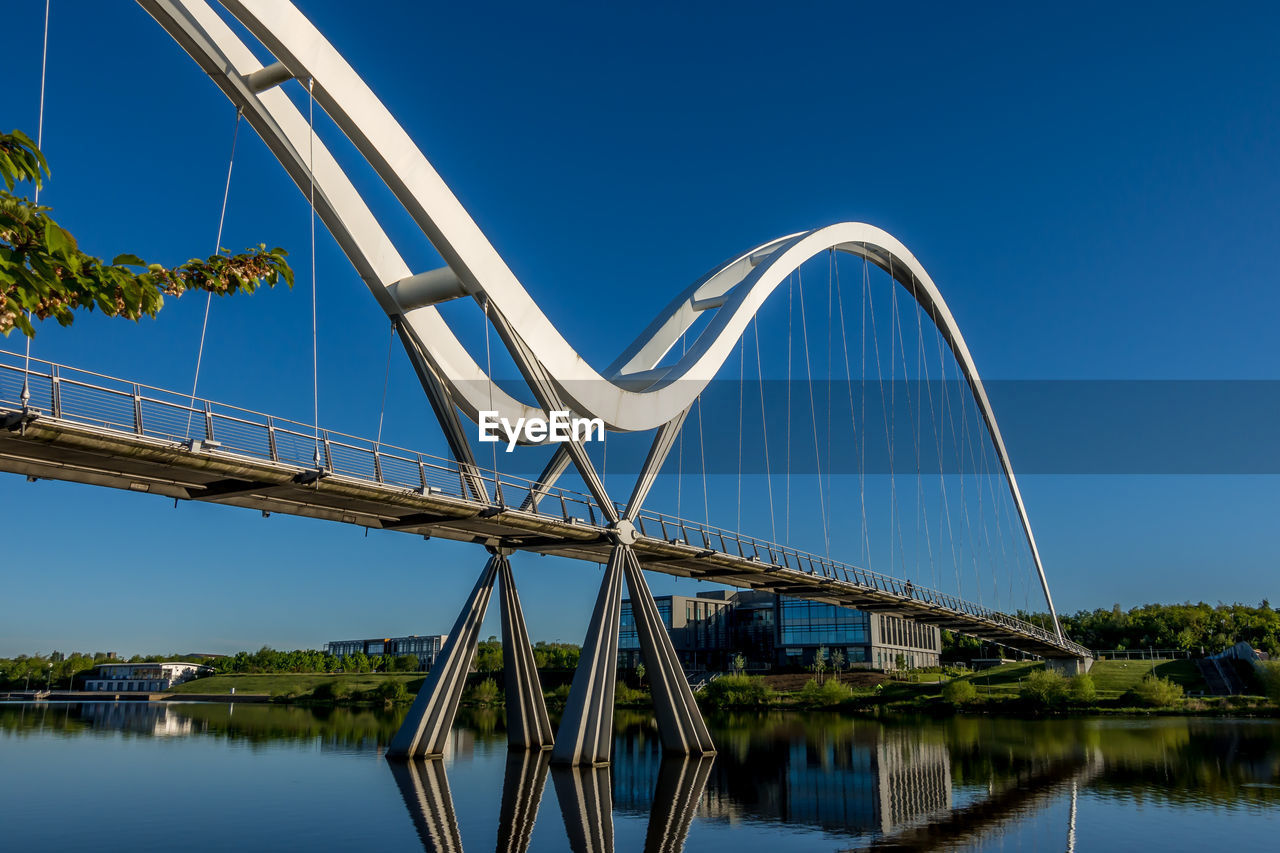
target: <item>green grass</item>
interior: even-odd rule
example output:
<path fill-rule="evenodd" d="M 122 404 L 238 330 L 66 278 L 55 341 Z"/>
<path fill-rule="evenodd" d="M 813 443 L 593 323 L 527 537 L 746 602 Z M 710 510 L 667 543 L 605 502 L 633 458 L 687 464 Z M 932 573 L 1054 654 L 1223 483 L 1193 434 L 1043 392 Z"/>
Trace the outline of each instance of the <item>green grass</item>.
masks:
<path fill-rule="evenodd" d="M 363 692 L 373 690 L 390 681 L 403 681 L 412 695 L 424 676 L 415 673 L 369 674 L 337 674 L 281 673 L 277 674 L 237 674 L 219 675 L 198 679 L 174 686 L 165 692 L 172 694 L 229 694 L 234 687 L 237 695 L 266 695 L 273 698 L 308 696 L 323 684 L 341 685 L 351 692 Z"/>
<path fill-rule="evenodd" d="M 1185 659 L 1175 660 L 1116 660 L 1096 661 L 1090 671 L 1100 699 L 1113 699 L 1139 684 L 1149 673 L 1167 679 L 1182 686 L 1187 692 L 1201 692 L 1205 690 L 1205 685 L 1193 661 Z"/>
<path fill-rule="evenodd" d="M 1096 661 L 1090 671 L 1099 700 L 1114 700 L 1139 684 L 1143 678 L 1152 673 L 1182 686 L 1188 692 L 1201 692 L 1205 686 L 1193 661 L 1185 660 L 1130 660 Z M 986 695 L 995 698 L 1017 696 L 1021 680 L 1044 665 L 1038 662 L 1020 662 L 995 667 L 963 677 L 975 685 L 980 697 Z"/>
<path fill-rule="evenodd" d="M 1017 695 L 1021 680 L 1037 669 L 1043 666 L 1039 662 L 1018 662 L 1017 663 L 1005 664 L 976 672 L 963 678 L 975 684 L 979 696 L 990 695 L 994 697 L 1011 696 Z"/>

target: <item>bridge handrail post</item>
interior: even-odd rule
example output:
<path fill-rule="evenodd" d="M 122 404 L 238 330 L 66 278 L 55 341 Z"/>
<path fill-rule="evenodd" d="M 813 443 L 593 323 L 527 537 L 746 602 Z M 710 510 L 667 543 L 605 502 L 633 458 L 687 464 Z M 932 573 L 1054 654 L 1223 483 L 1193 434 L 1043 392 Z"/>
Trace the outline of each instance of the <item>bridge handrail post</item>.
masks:
<path fill-rule="evenodd" d="M 278 447 L 276 435 L 276 428 L 274 424 L 274 419 L 268 416 L 267 423 L 268 448 L 271 461 L 278 462 Z M 211 414 L 206 407 L 206 412 L 207 424 L 206 431 L 212 433 L 212 419 Z"/>
<path fill-rule="evenodd" d="M 203 401 L 203 407 L 204 421 L 206 437 L 206 441 L 212 441 L 216 440 L 214 434 L 213 423 L 212 404 L 208 401 Z M 272 445 L 271 449 L 272 455 L 272 460 L 275 461 L 274 440 L 274 435 L 270 434 Z"/>
<path fill-rule="evenodd" d="M 135 382 L 132 387 L 133 389 L 133 407 L 134 429 L 135 434 L 142 435 L 143 431 L 142 399 L 139 385 Z"/>
<path fill-rule="evenodd" d="M 51 405 L 54 418 L 62 418 L 61 399 L 59 365 L 55 364 L 51 364 Z"/>
<path fill-rule="evenodd" d="M 383 483 L 383 477 L 381 468 L 378 444 L 375 443 L 373 447 L 373 464 L 375 480 L 379 483 Z"/>
<path fill-rule="evenodd" d="M 323 441 L 324 447 L 325 467 L 330 471 L 334 471 L 329 431 L 324 429 L 323 433 L 324 439 Z"/>
<path fill-rule="evenodd" d="M 427 490 L 427 486 L 424 461 L 423 461 L 421 453 L 416 453 L 416 458 L 421 491 L 425 494 Z"/>

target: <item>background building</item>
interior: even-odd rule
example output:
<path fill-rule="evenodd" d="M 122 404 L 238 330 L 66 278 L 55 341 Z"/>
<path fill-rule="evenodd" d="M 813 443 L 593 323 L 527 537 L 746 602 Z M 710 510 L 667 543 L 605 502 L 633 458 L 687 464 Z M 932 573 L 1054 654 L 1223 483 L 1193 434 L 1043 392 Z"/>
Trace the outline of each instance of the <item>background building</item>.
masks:
<path fill-rule="evenodd" d="M 175 684 L 215 672 L 212 667 L 189 662 L 144 662 L 140 663 L 114 663 L 97 665 L 95 673 L 85 680 L 85 690 L 92 691 L 128 692 L 135 691 L 154 692 L 164 690 Z"/>
<path fill-rule="evenodd" d="M 667 595 L 654 597 L 659 614 L 671 637 L 674 648 L 686 670 L 722 669 L 727 667 L 727 656 L 731 647 L 729 623 L 731 602 L 725 598 L 697 597 Z M 641 659 L 639 642 L 629 598 L 622 603 L 619 640 L 619 664 L 626 667 L 634 667 Z"/>
<path fill-rule="evenodd" d="M 448 635 L 412 635 L 405 637 L 331 641 L 325 644 L 325 652 L 338 657 L 344 657 L 358 653 L 369 655 L 383 655 L 397 657 L 412 654 L 418 657 L 420 670 L 426 670 L 432 667 Z"/>
<path fill-rule="evenodd" d="M 671 636 L 672 643 L 686 670 L 729 670 L 734 656 L 742 653 L 749 669 L 810 665 L 818 648 L 826 648 L 828 657 L 838 648 L 850 668 L 894 669 L 928 667 L 940 665 L 941 638 L 939 629 L 897 617 L 754 591 L 717 590 L 692 597 L 673 595 L 655 597 L 658 611 Z M 629 599 L 623 601 L 620 621 L 619 660 L 621 666 L 634 667 L 640 660 L 640 649 Z"/>

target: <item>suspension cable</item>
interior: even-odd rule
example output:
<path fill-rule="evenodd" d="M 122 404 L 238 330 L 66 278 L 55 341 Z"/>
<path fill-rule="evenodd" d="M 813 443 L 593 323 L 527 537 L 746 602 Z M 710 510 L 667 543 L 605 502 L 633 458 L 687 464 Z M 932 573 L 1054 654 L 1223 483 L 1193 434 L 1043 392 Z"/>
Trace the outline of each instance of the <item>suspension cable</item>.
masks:
<path fill-rule="evenodd" d="M 318 470 L 321 466 L 321 458 L 319 438 L 318 397 L 318 356 L 316 248 L 315 225 L 316 216 L 315 207 L 314 148 L 315 133 L 314 128 L 314 78 L 308 78 L 308 119 L 309 123 L 308 162 L 310 216 L 311 309 L 311 326 L 313 366 L 313 409 L 315 442 L 314 462 Z"/>
<path fill-rule="evenodd" d="M 43 151 L 43 133 L 47 71 L 48 39 L 51 0 L 46 0 L 43 32 L 41 68 L 36 148 Z M 20 394 L 20 401 L 24 411 L 28 408 L 30 397 L 29 379 L 31 354 L 31 335 L 26 335 L 22 390 Z M 33 203 L 38 206 L 41 184 L 38 173 L 35 185 Z M 33 311 L 27 311 L 29 325 L 33 315 Z"/>
<path fill-rule="evenodd" d="M 390 331 L 386 363 L 384 374 L 384 385 L 382 392 L 380 410 L 375 447 L 380 446 L 382 434 L 389 383 L 389 378 L 391 359 L 398 323 L 397 319 L 391 318 Z"/>
<path fill-rule="evenodd" d="M 677 437 L 677 458 L 676 475 L 677 495 L 676 518 L 682 518 L 682 504 L 683 462 L 684 430 L 682 426 Z M 681 345 L 681 360 L 686 355 L 686 331 L 681 333 L 680 341 Z"/>
<path fill-rule="evenodd" d="M 493 411 L 493 390 L 495 382 L 493 374 L 491 356 L 490 333 L 491 324 L 489 318 L 489 298 L 487 293 L 482 293 L 481 300 L 483 315 L 485 351 L 486 363 L 486 371 L 488 382 L 489 410 Z M 495 484 L 495 491 L 497 488 L 498 475 L 497 454 L 497 442 L 492 442 L 492 467 Z"/>
<path fill-rule="evenodd" d="M 922 318 L 924 311 L 917 305 L 918 350 L 917 355 L 918 369 L 925 394 L 927 398 L 930 416 L 929 421 L 933 430 L 935 446 L 938 454 L 939 476 L 939 485 L 942 501 L 945 507 L 945 482 L 943 478 L 943 462 L 938 420 L 939 416 L 932 393 L 932 382 L 929 371 L 929 361 L 926 357 Z M 926 508 L 924 518 L 924 525 L 928 544 L 930 561 L 932 566 L 932 580 L 935 588 L 940 588 L 941 572 L 939 560 L 935 559 L 928 516 Z M 941 528 L 939 538 L 939 553 L 941 550 Z M 936 325 L 931 327 L 938 336 Z M 939 521 L 941 526 L 942 520 L 940 516 Z M 932 304 L 930 308 L 932 318 Z"/>
<path fill-rule="evenodd" d="M 700 452 L 704 510 L 706 526 L 710 528 L 708 485 L 706 467 L 705 447 L 702 414 L 701 393 L 696 400 L 698 417 L 699 439 L 699 448 Z"/>
<path fill-rule="evenodd" d="M 834 252 L 833 260 L 836 308 L 838 314 L 844 359 L 846 382 L 849 399 L 851 427 L 855 442 L 861 439 L 862 428 L 855 415 L 855 407 L 845 317 L 838 263 L 834 261 Z M 862 565 L 867 567 L 864 476 L 861 457 L 858 456 L 858 471 L 859 493 L 862 506 L 862 540 L 860 544 L 863 554 Z"/>
<path fill-rule="evenodd" d="M 862 427 L 860 434 L 859 457 L 859 484 L 863 534 L 866 557 L 865 567 L 869 568 L 871 559 L 870 528 L 866 512 L 865 481 L 866 426 L 867 422 L 866 407 L 866 380 L 867 316 L 870 297 L 870 280 L 868 259 L 864 256 L 862 267 L 860 350 L 860 412 Z"/>
<path fill-rule="evenodd" d="M 870 285 L 869 268 L 864 266 L 864 282 L 867 307 L 869 311 L 872 336 L 872 347 L 875 357 L 875 362 L 881 407 L 889 457 L 890 494 L 894 496 L 893 458 L 893 434 L 889 409 L 891 401 L 886 398 L 878 337 L 878 327 L 872 291 Z M 889 544 L 888 550 L 889 562 L 888 574 L 892 575 L 893 559 L 893 516 L 894 501 L 890 500 L 890 519 L 888 532 Z M 892 398 L 892 385 L 888 397 Z"/>
<path fill-rule="evenodd" d="M 907 417 L 908 425 L 912 430 L 917 466 L 917 477 L 919 466 L 919 447 L 913 403 L 911 393 L 911 384 L 907 368 L 905 353 L 905 335 L 903 331 L 900 316 L 901 312 L 898 307 L 897 287 L 895 282 L 893 289 L 892 312 L 891 318 L 896 335 L 898 351 L 897 355 L 891 350 L 890 357 L 895 360 L 900 356 L 903 369 L 903 382 L 907 405 Z M 899 546 L 903 571 L 907 569 L 901 517 L 899 517 L 898 528 Z M 916 559 L 915 563 L 917 576 L 919 565 L 918 541 L 913 549 Z M 919 522 L 918 512 L 919 507 L 917 502 L 917 533 Z"/>
<path fill-rule="evenodd" d="M 215 243 L 215 255 L 222 252 L 222 239 L 238 139 L 238 135 L 244 108 L 237 108 L 233 137 Z M 206 295 L 202 324 L 189 407 L 193 410 L 198 387 L 213 292 L 209 291 Z M 186 435 L 189 439 L 194 411 L 189 411 Z"/>
<path fill-rule="evenodd" d="M 826 368 L 827 378 L 826 427 L 827 491 L 828 497 L 826 523 L 829 531 L 833 520 L 834 506 L 833 488 L 832 431 L 833 405 L 833 339 L 834 331 L 831 321 L 833 306 L 833 271 L 835 260 L 835 249 L 831 247 L 828 251 L 827 303 L 827 345 Z"/>
<path fill-rule="evenodd" d="M 767 410 L 765 398 L 764 381 L 757 320 L 754 314 L 752 320 L 753 336 L 755 345 L 761 403 L 763 447 L 766 472 L 766 483 L 769 502 L 771 530 L 771 540 L 777 542 L 776 523 L 773 495 L 771 471 L 767 435 Z"/>
<path fill-rule="evenodd" d="M 822 466 L 817 428 L 816 403 L 813 387 L 811 361 L 809 351 L 809 344 L 802 277 L 797 269 L 797 281 L 807 381 L 808 390 L 811 407 L 811 420 L 814 442 L 815 459 L 817 466 L 817 481 L 820 515 L 822 526 L 826 556 L 830 559 L 830 540 L 826 512 L 826 502 L 823 491 Z"/>
<path fill-rule="evenodd" d="M 735 530 L 741 532 L 743 457 L 744 401 L 745 342 L 745 330 L 739 338 L 739 343 L 738 422 L 738 466 L 737 489 L 737 512 Z"/>
<path fill-rule="evenodd" d="M 940 473 L 940 484 L 949 545 L 951 550 L 956 583 L 957 595 L 961 595 L 962 585 L 960 570 L 960 556 L 958 552 L 948 494 L 947 479 L 942 472 L 946 466 L 943 460 L 943 437 L 950 426 L 954 446 L 955 430 L 953 416 L 953 408 L 950 404 L 949 386 L 950 382 L 947 375 L 947 361 L 943 345 L 943 335 L 939 334 L 936 339 L 940 367 L 939 372 L 942 389 L 941 409 L 938 442 Z M 937 328 L 936 309 L 931 305 L 931 319 Z"/>
<path fill-rule="evenodd" d="M 794 300 L 793 296 L 794 274 L 788 276 L 787 342 L 785 381 L 786 385 L 786 417 L 784 437 L 784 455 L 785 465 L 784 488 L 784 538 L 787 543 L 791 542 L 790 529 L 791 440 L 791 423 L 792 417 L 791 396 L 791 375 L 793 332 L 792 320 Z"/>

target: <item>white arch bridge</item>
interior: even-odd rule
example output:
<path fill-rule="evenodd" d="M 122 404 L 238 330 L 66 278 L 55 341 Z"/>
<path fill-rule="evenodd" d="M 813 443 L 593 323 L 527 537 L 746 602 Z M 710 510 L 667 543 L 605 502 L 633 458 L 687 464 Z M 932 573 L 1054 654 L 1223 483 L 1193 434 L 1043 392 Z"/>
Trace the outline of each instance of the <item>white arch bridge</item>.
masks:
<path fill-rule="evenodd" d="M 301 189 L 394 326 L 442 427 L 452 458 L 440 458 L 52 363 L 0 353 L 0 470 L 481 543 L 491 555 L 390 752 L 400 757 L 440 755 L 445 745 L 495 580 L 500 580 L 509 737 L 513 746 L 553 749 L 556 762 L 594 765 L 609 761 L 622 583 L 627 583 L 665 749 L 693 754 L 715 751 L 644 577 L 644 569 L 902 616 L 986 639 L 1047 658 L 1088 659 L 1087 650 L 1063 636 L 1013 468 L 981 377 L 955 320 L 927 271 L 897 239 L 870 224 L 844 223 L 782 237 L 750 249 L 715 268 L 677 296 L 604 372 L 593 369 L 553 326 L 410 138 L 363 81 L 304 16 L 284 0 L 226 0 L 222 5 L 275 59 L 265 66 L 219 13 L 203 0 L 138 0 L 228 96 Z M 692 408 L 751 328 L 769 296 L 810 259 L 839 252 L 885 272 L 950 353 L 988 439 L 1053 622 L 1046 628 L 944 592 L 742 533 L 655 512 L 644 504 Z M 563 721 L 553 737 L 508 559 L 517 549 L 607 563 Z M 614 500 L 582 443 L 560 443 L 540 476 L 528 481 L 480 466 L 462 421 L 487 410 L 513 420 L 563 411 L 601 420 L 614 432 L 654 431 L 653 443 L 625 502 Z M 284 87 L 300 84 L 380 176 L 446 263 L 437 270 L 414 271 Z M 523 376 L 531 402 L 506 392 L 459 338 L 438 306 L 457 299 L 477 305 Z M 571 465 L 586 487 L 582 493 L 556 485 Z"/>

